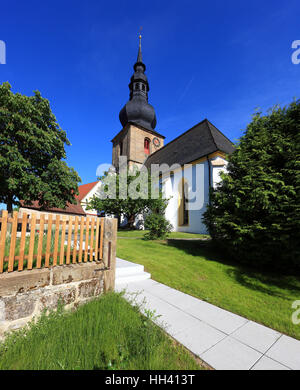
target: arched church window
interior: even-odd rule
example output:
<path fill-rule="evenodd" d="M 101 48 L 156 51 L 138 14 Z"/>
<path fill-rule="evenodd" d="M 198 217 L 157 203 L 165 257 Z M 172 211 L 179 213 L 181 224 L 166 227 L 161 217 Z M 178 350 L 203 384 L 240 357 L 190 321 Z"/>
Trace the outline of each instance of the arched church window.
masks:
<path fill-rule="evenodd" d="M 162 194 L 163 189 L 163 185 L 162 176 L 160 173 L 159 178 L 159 193 Z"/>
<path fill-rule="evenodd" d="M 146 154 L 150 154 L 150 139 L 146 138 L 144 140 L 144 153 Z"/>
<path fill-rule="evenodd" d="M 142 90 L 145 91 L 145 86 L 146 85 L 142 84 Z"/>
<path fill-rule="evenodd" d="M 188 205 L 187 207 L 188 200 L 186 196 L 188 193 L 188 183 L 186 182 L 184 182 L 183 193 L 183 223 L 184 225 L 188 225 L 189 223 L 189 216 Z"/>
<path fill-rule="evenodd" d="M 136 83 L 135 86 L 135 90 L 138 90 L 139 88 L 139 83 Z"/>
<path fill-rule="evenodd" d="M 178 218 L 178 225 L 181 226 L 188 225 L 189 223 L 189 211 L 187 206 L 188 200 L 187 196 L 188 192 L 188 184 L 186 180 L 182 179 L 179 184 L 179 197 Z"/>
<path fill-rule="evenodd" d="M 123 154 L 123 142 L 120 142 L 120 156 L 124 155 Z"/>

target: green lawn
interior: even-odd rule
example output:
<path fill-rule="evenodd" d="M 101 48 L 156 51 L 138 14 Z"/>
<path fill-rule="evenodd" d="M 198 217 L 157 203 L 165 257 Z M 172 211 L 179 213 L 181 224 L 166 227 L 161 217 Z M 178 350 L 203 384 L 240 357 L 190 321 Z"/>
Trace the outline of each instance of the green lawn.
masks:
<path fill-rule="evenodd" d="M 148 318 L 141 315 L 137 306 L 131 306 L 120 294 L 110 293 L 81 306 L 75 312 L 51 312 L 49 316 L 42 316 L 37 324 L 32 324 L 29 330 L 18 331 L 8 336 L 4 343 L 0 344 L 0 370 L 45 370 L 122 369 L 139 370 L 137 369 L 161 370 L 166 369 L 170 370 L 185 369 L 193 370 L 204 369 L 204 365 L 183 347 L 170 338 L 157 326 Z"/>
<path fill-rule="evenodd" d="M 291 317 L 294 310 L 290 307 L 294 301 L 300 299 L 300 281 L 298 277 L 262 273 L 255 270 L 237 265 L 227 259 L 214 248 L 212 242 L 174 240 L 164 241 L 150 241 L 126 239 L 119 239 L 117 245 L 117 256 L 124 259 L 144 265 L 146 271 L 150 272 L 153 279 L 191 295 L 282 332 L 300 340 L 300 325 L 292 324 Z"/>
<path fill-rule="evenodd" d="M 146 230 L 119 230 L 118 233 L 118 237 L 135 238 L 143 238 L 144 236 L 148 231 Z M 208 235 L 192 233 L 175 232 L 171 232 L 170 234 L 169 232 L 168 238 L 197 238 L 206 239 L 211 237 Z"/>

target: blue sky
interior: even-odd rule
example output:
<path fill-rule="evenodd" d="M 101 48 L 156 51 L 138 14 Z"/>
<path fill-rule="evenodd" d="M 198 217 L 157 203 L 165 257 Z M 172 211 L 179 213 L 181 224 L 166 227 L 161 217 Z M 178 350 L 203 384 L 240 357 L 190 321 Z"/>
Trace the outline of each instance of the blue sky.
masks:
<path fill-rule="evenodd" d="M 149 101 L 155 108 L 157 117 L 157 131 L 165 135 L 167 143 L 202 120 L 207 118 L 233 141 L 241 136 L 257 106 L 264 110 L 276 104 L 286 105 L 300 95 L 300 65 L 294 65 L 291 60 L 293 40 L 300 40 L 299 20 L 300 10 L 299 0 L 269 0 L 245 2 L 240 0 L 180 1 L 113 1 L 85 0 L 19 1 L 11 0 L 1 5 L 0 40 L 5 41 L 7 53 L 6 64 L 0 66 L 0 82 L 9 81 L 14 92 L 30 95 L 37 89 L 48 99 L 60 125 L 66 132 L 73 146 L 67 147 L 67 162 L 77 170 L 84 183 L 96 180 L 96 169 L 99 164 L 111 162 L 111 139 L 122 129 L 118 116 L 121 108 L 127 102 L 129 95 L 128 85 L 137 55 L 139 27 L 143 27 L 142 51 L 150 86 Z"/>

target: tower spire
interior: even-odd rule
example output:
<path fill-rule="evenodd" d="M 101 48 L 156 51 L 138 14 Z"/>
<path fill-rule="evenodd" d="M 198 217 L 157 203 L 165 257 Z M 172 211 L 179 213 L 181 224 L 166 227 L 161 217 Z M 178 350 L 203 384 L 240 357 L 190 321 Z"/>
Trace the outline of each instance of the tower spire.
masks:
<path fill-rule="evenodd" d="M 141 41 L 142 37 L 140 33 L 139 36 L 139 47 L 138 52 L 137 63 L 142 63 L 142 56 Z"/>
<path fill-rule="evenodd" d="M 135 64 L 134 65 L 134 69 L 136 73 L 136 71 L 145 72 L 146 68 L 145 64 L 143 63 L 142 56 L 141 41 L 142 37 L 140 33 L 139 36 L 139 44 L 137 60 Z M 143 67 L 143 70 L 140 68 Z"/>
<path fill-rule="evenodd" d="M 145 74 L 146 67 L 142 60 L 141 39 L 141 34 L 139 34 L 139 44 L 137 60 L 134 66 L 134 73 L 130 80 L 129 87 L 130 93 L 129 100 L 120 112 L 119 116 L 121 123 L 124 127 L 128 122 L 132 122 L 140 125 L 147 129 L 152 130 L 156 127 L 156 117 L 154 109 L 148 102 L 149 83 Z"/>

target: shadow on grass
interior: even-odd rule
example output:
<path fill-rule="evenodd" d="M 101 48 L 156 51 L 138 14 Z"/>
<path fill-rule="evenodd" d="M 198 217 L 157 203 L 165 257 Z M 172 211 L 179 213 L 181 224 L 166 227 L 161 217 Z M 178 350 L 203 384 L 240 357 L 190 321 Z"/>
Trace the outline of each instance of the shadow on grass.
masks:
<path fill-rule="evenodd" d="M 291 294 L 296 295 L 300 293 L 300 281 L 295 274 L 287 273 L 284 275 L 281 271 L 276 272 L 265 268 L 256 268 L 240 264 L 231 259 L 229 259 L 227 255 L 219 249 L 213 241 L 186 241 L 174 239 L 167 239 L 167 245 L 172 246 L 184 251 L 188 254 L 194 256 L 200 256 L 206 260 L 216 262 L 228 266 L 224 271 L 230 277 L 235 279 L 240 284 L 250 289 L 264 293 L 272 296 L 276 296 L 287 300 L 291 299 Z M 286 294 L 281 290 L 287 290 Z"/>

